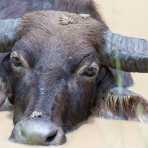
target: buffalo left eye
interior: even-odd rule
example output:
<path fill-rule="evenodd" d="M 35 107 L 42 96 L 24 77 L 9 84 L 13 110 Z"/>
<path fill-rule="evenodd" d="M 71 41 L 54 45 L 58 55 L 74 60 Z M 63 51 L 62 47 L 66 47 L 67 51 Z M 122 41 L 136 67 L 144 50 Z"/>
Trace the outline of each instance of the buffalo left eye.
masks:
<path fill-rule="evenodd" d="M 22 61 L 21 61 L 19 56 L 17 52 L 13 51 L 15 52 L 12 52 L 10 56 L 11 62 L 15 67 L 19 67 L 22 66 Z"/>
<path fill-rule="evenodd" d="M 14 66 L 18 67 L 22 66 L 22 64 L 19 58 L 17 57 L 13 57 L 11 60 L 14 65 Z"/>

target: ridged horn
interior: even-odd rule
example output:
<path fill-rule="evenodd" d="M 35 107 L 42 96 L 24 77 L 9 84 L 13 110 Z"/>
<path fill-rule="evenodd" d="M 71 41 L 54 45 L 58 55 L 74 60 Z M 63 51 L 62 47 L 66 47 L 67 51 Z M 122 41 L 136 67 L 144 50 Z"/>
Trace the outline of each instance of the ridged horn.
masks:
<path fill-rule="evenodd" d="M 106 31 L 104 34 L 105 44 L 104 49 L 100 51 L 100 56 L 102 63 L 111 67 L 117 69 L 129 72 L 141 72 L 145 73 L 148 72 L 148 41 L 144 39 L 137 38 L 124 36 L 114 33 L 110 31 Z"/>
<path fill-rule="evenodd" d="M 18 38 L 17 34 L 20 29 L 21 23 L 21 18 L 16 18 L 18 19 L 10 19 L 4 20 L 0 20 L 0 52 L 5 52 L 9 51 L 12 47 L 12 46 L 17 39 Z"/>

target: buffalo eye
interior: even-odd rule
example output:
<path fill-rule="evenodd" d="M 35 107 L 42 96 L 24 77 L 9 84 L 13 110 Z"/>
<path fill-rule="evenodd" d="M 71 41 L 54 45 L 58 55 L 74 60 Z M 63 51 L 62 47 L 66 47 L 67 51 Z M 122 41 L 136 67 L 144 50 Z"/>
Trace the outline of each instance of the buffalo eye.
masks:
<path fill-rule="evenodd" d="M 22 66 L 22 64 L 19 58 L 17 57 L 13 57 L 11 60 L 14 65 L 14 66 L 18 67 Z"/>
<path fill-rule="evenodd" d="M 88 69 L 87 67 L 81 75 L 85 75 L 86 76 L 91 77 L 96 75 L 96 69 L 92 67 L 88 67 Z"/>
<path fill-rule="evenodd" d="M 86 65 L 80 68 L 78 74 L 79 72 L 79 75 L 87 77 L 91 77 L 89 78 L 96 76 L 99 70 L 99 66 L 95 63 L 93 63 L 89 65 Z"/>
<path fill-rule="evenodd" d="M 23 55 L 19 54 L 19 53 L 15 51 L 13 52 L 12 52 L 10 56 L 10 60 L 12 65 L 12 67 L 18 67 L 19 68 L 24 67 L 25 68 L 29 68 L 29 65 L 25 58 L 24 59 Z"/>
<path fill-rule="evenodd" d="M 23 66 L 21 61 L 17 52 L 12 52 L 10 56 L 11 62 L 13 65 L 13 66 L 18 67 Z"/>

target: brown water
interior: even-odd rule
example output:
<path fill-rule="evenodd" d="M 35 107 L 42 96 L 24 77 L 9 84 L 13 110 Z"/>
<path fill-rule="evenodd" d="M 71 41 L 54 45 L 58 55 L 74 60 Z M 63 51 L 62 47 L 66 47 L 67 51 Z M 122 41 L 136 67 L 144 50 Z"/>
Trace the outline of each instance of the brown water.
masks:
<path fill-rule="evenodd" d="M 103 120 L 104 119 L 95 118 L 93 119 L 89 119 L 91 120 L 80 127 L 80 128 L 71 133 L 67 135 L 68 140 L 66 144 L 59 147 L 66 148 L 136 148 L 148 148 L 148 124 L 139 123 L 135 122 Z M 101 12 L 105 19 L 107 23 L 113 31 L 128 35 L 136 36 L 140 36 L 148 39 L 148 10 L 147 8 L 148 4 L 148 0 L 96 0 L 99 5 Z M 20 145 L 9 142 L 8 139 L 9 136 L 13 127 L 10 113 L 6 112 L 2 112 L 4 113 L 0 113 L 0 148 L 26 148 L 31 146 Z M 135 80 L 135 84 L 132 89 L 139 93 L 148 98 L 148 85 L 147 87 L 148 79 L 148 74 L 133 74 Z"/>

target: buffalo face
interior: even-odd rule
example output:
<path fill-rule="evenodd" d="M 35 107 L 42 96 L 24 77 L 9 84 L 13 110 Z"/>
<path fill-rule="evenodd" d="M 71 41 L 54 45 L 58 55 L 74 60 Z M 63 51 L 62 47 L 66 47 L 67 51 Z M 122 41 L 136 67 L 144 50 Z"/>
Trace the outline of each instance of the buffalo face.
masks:
<path fill-rule="evenodd" d="M 11 52 L 4 61 L 4 66 L 12 80 L 13 96 L 14 100 L 12 101 L 14 106 L 14 120 L 15 126 L 11 138 L 18 142 L 32 144 L 39 144 L 46 145 L 63 143 L 65 140 L 64 132 L 71 129 L 78 123 L 87 118 L 90 113 L 92 107 L 96 96 L 96 81 L 99 70 L 99 62 L 96 51 L 92 42 L 88 40 L 93 33 L 90 23 L 86 24 L 82 29 L 82 23 L 76 22 L 75 24 L 67 25 L 61 24 L 61 15 L 54 13 L 45 14 L 44 17 L 42 13 L 38 13 L 37 19 L 41 19 L 39 23 L 38 20 L 35 25 L 27 21 L 31 18 L 31 14 L 24 19 L 23 31 L 21 32 L 22 36 L 14 45 Z M 55 20 L 50 20 L 50 16 L 55 15 Z M 82 19 L 76 15 L 77 19 Z M 25 30 L 29 30 L 27 34 Z M 86 28 L 90 29 L 87 32 Z M 38 25 L 43 28 L 37 27 Z"/>

